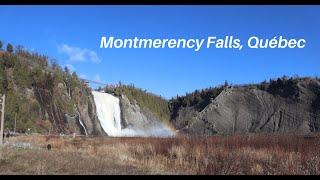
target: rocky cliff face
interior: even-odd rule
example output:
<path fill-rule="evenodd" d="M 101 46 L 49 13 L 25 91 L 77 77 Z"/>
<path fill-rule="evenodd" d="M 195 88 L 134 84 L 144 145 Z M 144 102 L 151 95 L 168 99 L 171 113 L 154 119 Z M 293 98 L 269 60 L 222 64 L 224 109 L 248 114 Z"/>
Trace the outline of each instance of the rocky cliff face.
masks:
<path fill-rule="evenodd" d="M 59 83 L 57 87 L 54 92 L 46 91 L 42 89 L 34 88 L 36 98 L 40 104 L 40 107 L 43 115 L 42 119 L 50 119 L 52 126 L 51 131 L 56 132 L 68 134 L 74 133 L 78 134 L 89 135 L 100 135 L 104 134 L 99 121 L 96 114 L 95 104 L 92 95 L 91 90 L 87 87 L 81 86 L 77 87 L 72 91 L 67 87 L 65 83 Z"/>
<path fill-rule="evenodd" d="M 16 52 L 5 52 L 0 57 L 0 92 L 6 94 L 5 127 L 13 131 L 15 128 L 17 132 L 24 133 L 29 129 L 33 132 L 46 134 L 49 133 L 61 133 L 68 134 L 75 133 L 79 134 L 96 135 L 103 134 L 100 124 L 97 118 L 95 107 L 92 96 L 91 90 L 82 80 L 77 77 L 76 72 L 72 73 L 66 68 L 62 69 L 57 63 L 48 59 L 48 57 L 40 55 L 36 53 L 32 53 L 18 48 Z"/>
<path fill-rule="evenodd" d="M 198 111 L 192 107 L 184 107 L 179 109 L 178 116 L 172 121 L 177 129 L 186 134 L 195 135 L 205 135 L 224 134 L 243 133 L 274 132 L 279 132 L 303 134 L 319 131 L 320 117 L 319 111 L 320 107 L 316 107 L 315 103 L 319 97 L 320 83 L 316 80 L 312 79 L 297 83 L 297 93 L 295 97 L 283 97 L 255 88 L 244 87 L 232 88 L 226 88 L 202 110 Z"/>

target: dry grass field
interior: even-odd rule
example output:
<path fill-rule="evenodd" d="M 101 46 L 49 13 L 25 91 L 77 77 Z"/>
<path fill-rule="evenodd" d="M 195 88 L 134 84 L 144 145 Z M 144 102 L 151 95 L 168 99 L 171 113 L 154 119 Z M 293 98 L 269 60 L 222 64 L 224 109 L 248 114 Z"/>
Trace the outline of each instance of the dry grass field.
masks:
<path fill-rule="evenodd" d="M 168 138 L 85 138 L 77 137 L 74 139 L 70 137 L 23 136 L 10 138 L 5 147 L 1 148 L 0 167 L 0 174 L 214 174 L 253 174 L 320 174 L 320 137 L 309 138 L 303 137 L 284 135 L 264 135 L 239 135 L 219 137 L 199 138 L 188 138 L 184 137 Z M 47 144 L 52 144 L 52 151 L 47 151 Z"/>

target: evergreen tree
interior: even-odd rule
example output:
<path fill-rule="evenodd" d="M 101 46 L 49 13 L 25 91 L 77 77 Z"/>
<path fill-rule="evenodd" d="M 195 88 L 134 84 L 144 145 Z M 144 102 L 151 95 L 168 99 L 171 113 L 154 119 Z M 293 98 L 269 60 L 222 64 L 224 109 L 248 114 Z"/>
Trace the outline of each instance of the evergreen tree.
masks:
<path fill-rule="evenodd" d="M 12 53 L 13 51 L 13 45 L 9 43 L 7 46 L 7 52 Z"/>
<path fill-rule="evenodd" d="M 68 67 L 66 66 L 65 65 L 64 72 L 67 74 L 65 75 L 70 75 L 70 71 Z"/>
<path fill-rule="evenodd" d="M 225 79 L 224 87 L 228 87 L 229 85 L 228 81 L 226 80 Z"/>

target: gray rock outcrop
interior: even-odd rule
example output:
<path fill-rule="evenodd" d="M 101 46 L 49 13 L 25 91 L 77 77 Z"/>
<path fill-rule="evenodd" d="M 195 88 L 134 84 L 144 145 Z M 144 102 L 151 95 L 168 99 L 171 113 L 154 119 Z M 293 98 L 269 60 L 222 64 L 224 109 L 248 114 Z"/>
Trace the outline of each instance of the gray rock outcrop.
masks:
<path fill-rule="evenodd" d="M 312 86 L 320 87 L 318 80 L 309 82 L 300 82 L 297 84 L 298 90 L 298 96 L 295 98 L 286 98 L 271 94 L 266 91 L 260 90 L 256 88 L 243 87 L 231 88 L 226 88 L 201 111 L 199 113 L 194 107 L 184 107 L 180 109 L 176 118 L 172 121 L 177 129 L 184 134 L 195 135 L 233 134 L 234 133 L 257 133 L 261 132 L 266 133 L 274 132 L 283 133 L 308 134 L 319 130 L 320 118 L 319 114 L 311 104 L 318 95 L 312 90 Z"/>

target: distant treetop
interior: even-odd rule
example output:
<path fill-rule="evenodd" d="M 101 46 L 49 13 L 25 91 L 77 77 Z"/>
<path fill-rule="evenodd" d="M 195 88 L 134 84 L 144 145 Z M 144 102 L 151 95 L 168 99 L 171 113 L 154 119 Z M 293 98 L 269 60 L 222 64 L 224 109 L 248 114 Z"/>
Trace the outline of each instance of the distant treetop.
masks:
<path fill-rule="evenodd" d="M 13 45 L 9 43 L 8 42 L 7 48 L 7 52 L 12 53 L 13 51 Z"/>

